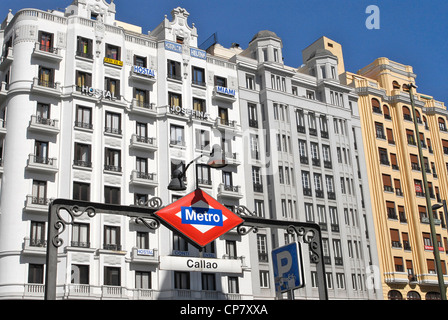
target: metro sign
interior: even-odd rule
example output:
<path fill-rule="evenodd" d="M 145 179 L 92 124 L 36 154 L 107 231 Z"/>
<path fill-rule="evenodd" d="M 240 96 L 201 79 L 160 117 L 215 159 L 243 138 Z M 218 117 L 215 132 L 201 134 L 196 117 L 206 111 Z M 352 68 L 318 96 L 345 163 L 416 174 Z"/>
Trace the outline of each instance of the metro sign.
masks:
<path fill-rule="evenodd" d="M 200 189 L 196 190 L 158 211 L 154 214 L 166 223 L 201 247 L 205 246 L 209 243 L 243 222 L 241 218 L 235 214 L 205 192 Z"/>

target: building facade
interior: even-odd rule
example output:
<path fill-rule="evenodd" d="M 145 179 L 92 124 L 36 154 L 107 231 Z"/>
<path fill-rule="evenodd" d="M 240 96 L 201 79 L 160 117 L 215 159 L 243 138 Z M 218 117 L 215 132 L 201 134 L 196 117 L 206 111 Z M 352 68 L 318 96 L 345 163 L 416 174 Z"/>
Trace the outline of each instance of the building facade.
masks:
<path fill-rule="evenodd" d="M 425 169 L 432 205 L 440 203 L 447 198 L 447 170 L 448 138 L 446 126 L 448 112 L 443 103 L 435 100 L 429 95 L 414 92 L 416 119 L 419 134 L 416 133 L 409 94 L 409 84 L 416 85 L 416 76 L 411 66 L 401 64 L 385 58 L 379 58 L 354 74 L 346 72 L 344 82 L 355 88 L 359 96 L 358 106 L 362 125 L 362 135 L 366 154 L 370 155 L 366 160 L 372 203 L 372 212 L 374 217 L 384 299 L 440 299 L 433 249 L 435 244 L 439 250 L 445 286 L 448 281 L 446 267 L 447 255 L 446 219 L 442 207 L 433 213 L 437 240 L 437 244 L 432 243 L 422 173 Z M 418 144 L 422 147 L 424 163 L 420 163 L 419 157 Z"/>
<path fill-rule="evenodd" d="M 322 228 L 327 287 L 330 299 L 376 299 L 382 296 L 381 289 L 370 284 L 371 265 L 378 265 L 362 139 L 356 89 L 339 81 L 343 60 L 337 43 L 326 38 L 320 39 L 303 51 L 305 65 L 299 68 L 285 66 L 282 59 L 282 40 L 271 31 L 260 31 L 244 50 L 235 45 L 227 49 L 215 44 L 206 51 L 199 49 L 197 28 L 188 24 L 189 12 L 177 7 L 151 32 L 144 34 L 139 27 L 115 20 L 116 6 L 105 1 L 78 0 L 69 5 L 64 12 L 27 9 L 8 15 L 1 26 L 0 35 L 3 46 L 0 74 L 2 82 L 0 97 L 2 152 L 2 175 L 0 207 L 0 298 L 43 298 L 48 206 L 52 199 L 61 198 L 126 205 L 159 197 L 165 206 L 199 187 L 230 209 L 242 204 L 261 217 L 269 219 L 315 222 Z M 199 257 L 199 250 L 165 227 L 151 232 L 128 217 L 103 214 L 91 218 L 79 216 L 63 235 L 65 244 L 59 254 L 57 298 L 69 299 L 276 299 L 270 252 L 274 248 L 295 240 L 283 230 L 265 229 L 243 237 L 233 230 L 204 248 L 203 257 L 230 260 L 233 268 L 213 273 L 166 268 L 161 262 L 167 259 L 179 261 Z M 297 299 L 317 299 L 316 269 L 305 252 L 306 287 L 295 292 Z M 222 146 L 228 165 L 221 170 L 210 169 L 201 155 L 208 155 L 215 144 Z M 176 168 L 182 170 L 195 159 L 194 165 L 186 173 L 187 190 L 176 192 L 166 189 Z M 335 51 L 326 49 L 329 42 Z"/>

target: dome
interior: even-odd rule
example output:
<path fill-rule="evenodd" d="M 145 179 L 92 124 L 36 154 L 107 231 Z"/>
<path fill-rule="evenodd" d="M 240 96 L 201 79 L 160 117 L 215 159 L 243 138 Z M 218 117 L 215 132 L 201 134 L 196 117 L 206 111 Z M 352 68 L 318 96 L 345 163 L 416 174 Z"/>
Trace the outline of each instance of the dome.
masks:
<path fill-rule="evenodd" d="M 274 32 L 267 30 L 263 30 L 261 31 L 260 31 L 252 38 L 251 42 L 258 38 L 266 38 L 271 37 L 275 38 L 280 39 Z"/>
<path fill-rule="evenodd" d="M 318 48 L 320 49 L 317 49 L 311 54 L 307 60 L 307 61 L 315 57 L 331 56 L 335 57 L 335 55 L 330 51 L 326 49 Z"/>

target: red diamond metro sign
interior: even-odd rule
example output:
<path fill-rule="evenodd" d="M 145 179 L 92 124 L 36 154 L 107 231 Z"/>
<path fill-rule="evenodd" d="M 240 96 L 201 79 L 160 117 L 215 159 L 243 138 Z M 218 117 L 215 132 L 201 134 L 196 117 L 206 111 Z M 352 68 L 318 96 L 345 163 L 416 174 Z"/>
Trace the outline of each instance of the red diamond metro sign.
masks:
<path fill-rule="evenodd" d="M 199 246 L 203 247 L 220 236 L 242 223 L 243 219 L 239 217 L 201 189 L 196 190 L 156 212 L 154 214 L 179 232 L 187 237 Z"/>

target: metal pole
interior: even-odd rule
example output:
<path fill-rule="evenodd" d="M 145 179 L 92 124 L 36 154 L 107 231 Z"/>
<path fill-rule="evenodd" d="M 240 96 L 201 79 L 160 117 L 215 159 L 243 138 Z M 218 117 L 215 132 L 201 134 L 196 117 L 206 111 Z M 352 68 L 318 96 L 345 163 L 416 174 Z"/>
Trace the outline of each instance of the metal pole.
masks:
<path fill-rule="evenodd" d="M 48 220 L 47 243 L 46 266 L 45 288 L 44 299 L 47 300 L 56 300 L 56 292 L 57 270 L 57 261 L 58 247 L 54 245 L 53 241 L 57 235 L 57 231 L 55 225 L 56 219 L 55 220 L 57 208 L 50 202 L 48 213 Z"/>
<path fill-rule="evenodd" d="M 419 157 L 420 161 L 423 183 L 425 190 L 426 206 L 428 211 L 433 248 L 433 251 L 436 264 L 436 269 L 441 297 L 442 300 L 446 300 L 446 289 L 444 283 L 440 257 L 436 234 L 433 214 L 430 196 L 428 184 L 426 175 L 426 171 L 424 167 L 424 161 L 422 149 L 416 117 L 415 105 L 414 104 L 413 90 L 412 88 L 416 86 L 412 82 L 409 86 L 409 92 L 412 110 L 413 116 L 413 121 L 418 144 Z"/>

